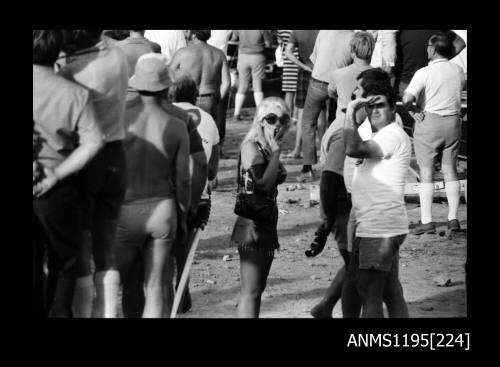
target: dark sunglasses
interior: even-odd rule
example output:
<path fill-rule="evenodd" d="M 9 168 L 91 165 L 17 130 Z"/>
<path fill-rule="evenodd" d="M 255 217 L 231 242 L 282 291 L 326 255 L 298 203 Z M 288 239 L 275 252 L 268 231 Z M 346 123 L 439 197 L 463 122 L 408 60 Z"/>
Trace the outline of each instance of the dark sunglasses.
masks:
<path fill-rule="evenodd" d="M 384 102 L 379 102 L 381 103 L 375 103 L 366 105 L 366 108 L 369 109 L 373 109 L 375 108 L 380 109 L 384 108 L 388 106 L 388 103 Z"/>
<path fill-rule="evenodd" d="M 277 123 L 279 121 L 281 125 L 287 124 L 290 118 L 286 115 L 283 115 L 280 117 L 273 113 L 270 113 L 263 118 L 268 124 L 273 125 Z"/>

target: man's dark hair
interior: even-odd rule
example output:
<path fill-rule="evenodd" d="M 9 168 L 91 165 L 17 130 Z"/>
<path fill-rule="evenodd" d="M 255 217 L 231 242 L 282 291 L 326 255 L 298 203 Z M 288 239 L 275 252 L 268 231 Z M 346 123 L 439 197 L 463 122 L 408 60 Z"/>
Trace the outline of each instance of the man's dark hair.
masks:
<path fill-rule="evenodd" d="M 150 91 L 143 91 L 139 90 L 138 93 L 142 96 L 160 96 L 164 95 L 167 91 L 168 88 L 167 88 L 160 91 L 154 91 L 156 92 Z"/>
<path fill-rule="evenodd" d="M 449 35 L 443 33 L 439 33 L 430 37 L 429 44 L 433 46 L 435 50 L 439 55 L 444 57 L 450 60 L 454 55 L 455 49 Z"/>
<path fill-rule="evenodd" d="M 193 32 L 197 39 L 201 41 L 207 41 L 211 36 L 211 30 L 191 30 L 191 32 Z"/>
<path fill-rule="evenodd" d="M 68 53 L 91 47 L 98 43 L 100 40 L 103 30 L 65 30 L 65 40 L 64 51 Z"/>
<path fill-rule="evenodd" d="M 128 37 L 130 33 L 130 31 L 128 30 L 104 30 L 103 33 L 104 35 L 117 41 L 120 41 Z"/>
<path fill-rule="evenodd" d="M 60 30 L 33 30 L 33 64 L 36 64 L 48 66 L 53 66 L 56 61 L 57 60 L 63 45 L 64 39 L 63 32 Z"/>
<path fill-rule="evenodd" d="M 371 68 L 362 72 L 358 75 L 356 79 L 359 80 L 361 79 L 361 85 L 364 89 L 366 84 L 369 83 L 382 81 L 386 81 L 390 83 L 390 75 L 380 68 Z"/>
<path fill-rule="evenodd" d="M 361 79 L 361 86 L 363 89 L 363 97 L 371 95 L 382 95 L 386 97 L 389 104 L 391 108 L 394 108 L 396 103 L 397 99 L 396 93 L 391 85 L 390 78 L 389 74 L 383 70 L 379 68 L 372 68 L 364 71 L 358 75 L 357 80 Z"/>
<path fill-rule="evenodd" d="M 185 74 L 178 77 L 170 88 L 169 92 L 169 96 L 172 102 L 187 102 L 195 104 L 198 95 L 198 91 L 196 83 L 192 77 L 186 74 Z"/>

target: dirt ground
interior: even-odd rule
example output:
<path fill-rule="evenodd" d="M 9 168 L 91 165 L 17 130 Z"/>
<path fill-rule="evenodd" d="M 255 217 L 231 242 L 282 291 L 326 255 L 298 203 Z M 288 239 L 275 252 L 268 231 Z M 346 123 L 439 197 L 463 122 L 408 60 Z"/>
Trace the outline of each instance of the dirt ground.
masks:
<path fill-rule="evenodd" d="M 309 200 L 309 183 L 304 190 L 286 191 L 286 187 L 296 183 L 295 179 L 301 167 L 301 160 L 284 160 L 288 173 L 287 181 L 279 187 L 278 205 L 281 212 L 279 217 L 278 234 L 281 247 L 273 263 L 261 304 L 261 318 L 311 318 L 309 311 L 322 297 L 326 289 L 343 262 L 332 235 L 328 240 L 325 250 L 315 258 L 307 258 L 304 254 L 319 223 L 319 206 L 303 207 Z M 189 312 L 177 316 L 181 318 L 235 318 L 240 282 L 238 250 L 230 244 L 230 237 L 236 217 L 233 212 L 236 191 L 235 174 L 239 145 L 251 124 L 252 109 L 243 109 L 247 119 L 239 122 L 228 117 L 227 124 L 226 141 L 223 151 L 229 157 L 220 161 L 217 189 L 213 192 L 211 218 L 201 237 L 192 268 L 190 285 L 193 307 Z M 466 317 L 465 270 L 467 231 L 467 213 L 465 204 L 460 204 L 459 219 L 464 231 L 451 238 L 437 234 L 420 236 L 408 235 L 400 250 L 400 278 L 411 317 Z M 438 232 L 446 230 L 447 203 L 433 203 L 433 216 L 439 225 Z M 420 219 L 418 203 L 407 203 L 407 209 L 411 225 Z M 285 153 L 293 148 L 295 137 L 295 126 L 288 133 L 284 146 Z M 433 279 L 439 275 L 452 281 L 447 287 L 439 287 Z M 333 312 L 334 319 L 342 316 L 339 302 Z M 302 199 L 298 204 L 286 204 L 287 198 Z M 222 260 L 225 255 L 231 256 L 229 261 Z M 310 184 L 320 185 L 318 180 Z"/>

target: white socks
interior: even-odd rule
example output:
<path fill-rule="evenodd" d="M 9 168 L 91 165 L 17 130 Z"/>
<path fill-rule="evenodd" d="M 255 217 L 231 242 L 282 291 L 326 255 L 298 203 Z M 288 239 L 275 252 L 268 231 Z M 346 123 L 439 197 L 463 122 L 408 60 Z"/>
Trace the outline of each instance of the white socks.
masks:
<path fill-rule="evenodd" d="M 235 107 L 234 114 L 235 116 L 240 114 L 245 98 L 245 94 L 236 93 L 235 98 Z"/>
<path fill-rule="evenodd" d="M 93 275 L 88 276 L 80 277 L 76 279 L 73 299 L 73 314 L 75 318 L 90 318 L 92 310 L 92 304 L 94 296 L 94 292 Z"/>
<path fill-rule="evenodd" d="M 420 202 L 421 216 L 421 220 L 422 224 L 426 224 L 432 221 L 432 207 L 434 192 L 434 183 L 421 183 L 419 192 Z"/>
<path fill-rule="evenodd" d="M 445 187 L 446 194 L 448 202 L 449 209 L 448 214 L 448 220 L 457 219 L 457 216 L 460 198 L 460 185 L 459 181 L 452 181 L 450 182 L 446 182 Z"/>
<path fill-rule="evenodd" d="M 257 107 L 258 107 L 264 98 L 264 96 L 263 92 L 255 92 L 253 93 L 256 106 Z"/>
<path fill-rule="evenodd" d="M 110 270 L 106 271 L 100 271 L 95 273 L 96 298 L 95 298 L 92 317 L 99 318 L 116 318 L 118 311 L 118 295 L 120 284 L 120 279 L 119 272 L 115 270 Z"/>

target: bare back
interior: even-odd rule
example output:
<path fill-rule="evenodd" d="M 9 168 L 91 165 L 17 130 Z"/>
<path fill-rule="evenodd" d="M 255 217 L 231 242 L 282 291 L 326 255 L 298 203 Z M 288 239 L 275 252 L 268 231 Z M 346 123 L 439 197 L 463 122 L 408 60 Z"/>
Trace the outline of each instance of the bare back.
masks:
<path fill-rule="evenodd" d="M 173 177 L 176 170 L 176 164 L 177 154 L 183 141 L 182 133 L 187 134 L 187 129 L 183 121 L 168 114 L 158 106 L 146 106 L 138 100 L 133 106 L 127 106 L 126 117 L 126 138 L 124 142 L 128 175 L 128 187 L 126 197 L 126 201 L 155 197 L 174 197 Z"/>
<path fill-rule="evenodd" d="M 178 70 L 189 74 L 195 81 L 199 90 L 199 94 L 205 94 L 217 92 L 221 84 L 221 76 L 223 64 L 225 56 L 221 50 L 202 42 L 198 44 L 191 44 L 187 47 L 179 50 L 174 57 L 172 61 L 171 66 L 174 70 Z"/>

